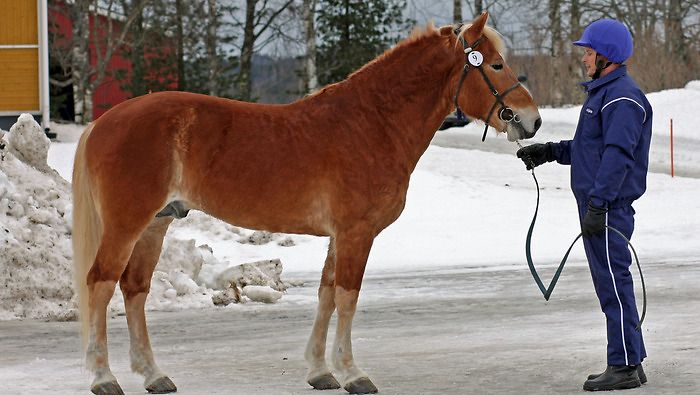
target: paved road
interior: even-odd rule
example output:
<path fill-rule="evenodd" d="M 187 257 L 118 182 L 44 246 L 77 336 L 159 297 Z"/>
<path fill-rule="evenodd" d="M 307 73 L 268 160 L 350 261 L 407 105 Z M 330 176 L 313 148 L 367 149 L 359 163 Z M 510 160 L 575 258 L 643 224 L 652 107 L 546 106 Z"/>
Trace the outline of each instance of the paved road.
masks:
<path fill-rule="evenodd" d="M 485 269 L 427 270 L 401 274 L 370 272 L 364 286 L 353 332 L 356 358 L 384 394 L 579 394 L 585 375 L 603 368 L 605 361 L 604 321 L 597 305 L 587 269 L 580 262 L 567 267 L 551 301 L 545 303 L 523 266 Z M 154 345 L 161 367 L 170 374 L 182 394 L 319 394 L 306 385 L 303 352 L 315 310 L 312 303 L 316 282 L 292 289 L 281 304 L 237 306 L 233 308 L 149 314 Z M 644 331 L 650 355 L 645 366 L 650 383 L 631 393 L 644 394 L 700 393 L 700 361 L 697 357 L 700 345 L 700 262 L 671 262 L 645 263 L 650 306 Z M 76 323 L 17 321 L 0 323 L 0 378 L 3 394 L 65 394 L 86 393 L 90 376 L 80 368 Z M 129 372 L 125 317 L 117 317 L 109 321 L 112 368 L 127 394 L 143 394 L 140 378 Z M 344 394 L 341 389 L 323 394 Z"/>

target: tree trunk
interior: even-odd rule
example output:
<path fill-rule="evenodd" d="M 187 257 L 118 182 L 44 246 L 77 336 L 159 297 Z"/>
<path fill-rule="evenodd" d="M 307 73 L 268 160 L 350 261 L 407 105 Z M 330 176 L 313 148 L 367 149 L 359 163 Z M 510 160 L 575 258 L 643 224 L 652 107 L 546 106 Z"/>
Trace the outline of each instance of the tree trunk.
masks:
<path fill-rule="evenodd" d="M 463 22 L 462 11 L 462 4 L 461 0 L 454 0 L 453 3 L 453 23 L 461 23 Z"/>
<path fill-rule="evenodd" d="M 562 99 L 561 68 L 564 66 L 562 60 L 562 44 L 561 23 L 560 0 L 549 0 L 548 7 L 548 13 L 551 39 L 550 44 L 550 58 L 552 69 L 550 88 L 550 96 L 549 101 L 556 105 L 562 105 Z"/>
<path fill-rule="evenodd" d="M 483 5 L 483 1 L 481 0 L 475 0 L 474 5 L 475 3 L 475 17 L 478 17 L 484 10 Z"/>
<path fill-rule="evenodd" d="M 252 59 L 255 40 L 255 34 L 254 30 L 255 24 L 255 9 L 257 0 L 246 0 L 246 15 L 245 19 L 243 44 L 241 49 L 240 62 L 240 70 L 238 79 L 239 85 L 239 98 L 244 101 L 250 101 L 251 99 L 252 84 L 251 77 Z"/>
<path fill-rule="evenodd" d="M 183 91 L 186 90 L 186 78 L 184 58 L 184 31 L 183 16 L 184 12 L 183 7 L 182 0 L 175 0 L 176 10 L 176 22 L 177 60 L 177 90 Z"/>
<path fill-rule="evenodd" d="M 586 77 L 580 59 L 581 54 L 572 47 L 568 70 L 567 92 L 569 93 L 565 100 L 570 103 L 578 103 L 582 102 L 584 95 L 583 91 L 576 88 L 581 81 Z M 569 22 L 570 27 L 569 38 L 569 43 L 578 40 L 581 36 L 583 30 L 581 24 L 581 5 L 579 0 L 571 0 L 569 13 L 570 17 Z"/>
<path fill-rule="evenodd" d="M 684 63 L 687 61 L 687 54 L 686 47 L 683 35 L 682 20 L 682 16 L 683 8 L 681 0 L 670 0 L 669 4 L 668 19 L 668 38 L 670 53 L 673 58 Z"/>
<path fill-rule="evenodd" d="M 220 87 L 219 84 L 219 61 L 217 51 L 217 42 L 218 14 L 216 0 L 207 0 L 208 10 L 208 23 L 206 37 L 206 46 L 209 70 L 208 87 L 209 94 L 213 96 L 218 96 Z"/>
<path fill-rule="evenodd" d="M 81 124 L 91 121 L 92 116 L 91 105 L 86 104 L 87 96 L 88 81 L 90 76 L 90 62 L 88 50 L 90 31 L 89 0 L 76 0 L 70 9 L 71 20 L 73 21 L 72 32 L 72 41 L 71 78 L 73 82 L 74 114 L 74 122 Z"/>
<path fill-rule="evenodd" d="M 146 73 L 145 70 L 146 67 L 144 59 L 144 33 L 145 35 L 143 8 L 140 4 L 137 4 L 137 9 L 133 11 L 135 14 L 135 18 L 133 24 L 133 43 L 131 46 L 131 61 L 132 65 L 131 82 L 131 92 L 133 96 L 140 96 L 147 93 L 145 78 Z"/>
<path fill-rule="evenodd" d="M 316 0 L 303 0 L 303 15 L 305 36 L 306 52 L 304 66 L 304 73 L 303 77 L 305 82 L 304 87 L 305 93 L 312 93 L 318 89 L 318 80 L 316 68 L 316 33 L 314 20 L 315 18 L 315 14 Z"/>

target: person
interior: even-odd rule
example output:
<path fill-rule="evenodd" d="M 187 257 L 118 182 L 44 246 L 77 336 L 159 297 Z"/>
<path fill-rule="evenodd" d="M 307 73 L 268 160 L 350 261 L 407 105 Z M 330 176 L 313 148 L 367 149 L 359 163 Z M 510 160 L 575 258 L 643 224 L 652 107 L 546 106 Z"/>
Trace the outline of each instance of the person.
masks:
<path fill-rule="evenodd" d="M 527 169 L 552 161 L 571 166 L 571 187 L 578 205 L 584 247 L 597 296 L 607 324 L 607 367 L 603 373 L 590 375 L 583 385 L 584 390 L 592 391 L 624 389 L 638 387 L 647 380 L 641 364 L 647 355 L 641 332 L 630 270 L 631 256 L 625 240 L 606 226 L 614 227 L 630 239 L 634 228 L 634 210 L 631 204 L 645 193 L 652 124 L 652 109 L 644 94 L 628 74 L 624 63 L 633 53 L 633 39 L 628 29 L 621 22 L 610 19 L 601 19 L 590 24 L 574 44 L 584 48 L 582 61 L 591 80 L 583 83 L 587 93 L 587 98 L 582 108 L 573 140 L 530 145 L 517 151 L 517 156 L 525 162 Z"/>

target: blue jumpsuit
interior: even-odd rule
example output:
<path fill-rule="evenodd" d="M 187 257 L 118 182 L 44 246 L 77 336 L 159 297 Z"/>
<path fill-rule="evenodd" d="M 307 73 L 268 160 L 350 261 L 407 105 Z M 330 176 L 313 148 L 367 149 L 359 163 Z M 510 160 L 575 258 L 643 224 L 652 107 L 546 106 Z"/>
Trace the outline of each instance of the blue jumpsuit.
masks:
<path fill-rule="evenodd" d="M 588 96 L 582 108 L 577 128 L 573 139 L 554 144 L 554 155 L 558 163 L 571 165 L 571 187 L 578 204 L 580 220 L 585 215 L 589 201 L 598 207 L 607 207 L 606 224 L 615 228 L 631 239 L 634 227 L 634 210 L 631 203 L 645 193 L 649 151 L 652 129 L 652 109 L 644 94 L 632 79 L 624 65 L 605 76 L 582 84 L 586 88 Z M 639 320 L 634 293 L 633 280 L 630 272 L 631 256 L 625 241 L 619 235 L 607 229 L 584 240 L 584 246 L 597 296 L 607 321 L 607 353 L 608 365 L 638 365 L 646 357 L 646 353 L 641 332 L 636 330 Z"/>

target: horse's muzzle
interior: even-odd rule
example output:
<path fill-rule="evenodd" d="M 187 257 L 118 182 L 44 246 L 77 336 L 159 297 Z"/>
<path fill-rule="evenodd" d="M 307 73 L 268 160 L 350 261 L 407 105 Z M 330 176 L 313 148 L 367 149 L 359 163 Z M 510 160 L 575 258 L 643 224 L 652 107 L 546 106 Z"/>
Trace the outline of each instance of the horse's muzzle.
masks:
<path fill-rule="evenodd" d="M 517 140 L 521 140 L 528 139 L 534 137 L 537 131 L 541 126 L 542 122 L 539 116 L 533 120 L 527 120 L 527 118 L 523 117 L 520 122 L 511 122 L 506 124 L 505 132 L 506 132 L 508 140 L 512 142 Z"/>

